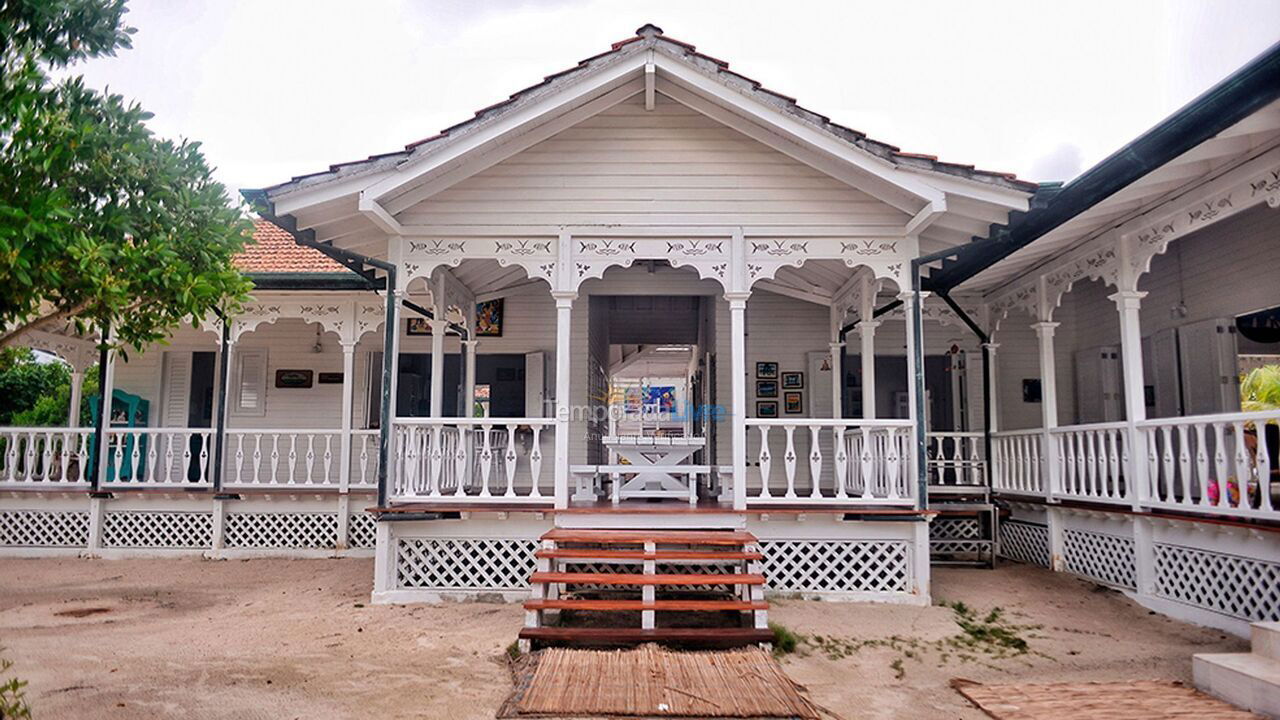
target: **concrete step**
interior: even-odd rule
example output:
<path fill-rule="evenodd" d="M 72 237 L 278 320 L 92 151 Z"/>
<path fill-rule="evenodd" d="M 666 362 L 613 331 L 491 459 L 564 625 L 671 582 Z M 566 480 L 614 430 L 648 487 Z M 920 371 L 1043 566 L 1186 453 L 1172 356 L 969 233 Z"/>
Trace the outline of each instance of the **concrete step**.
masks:
<path fill-rule="evenodd" d="M 1270 659 L 1280 661 L 1280 622 L 1260 622 L 1251 624 L 1251 633 L 1252 653 Z"/>
<path fill-rule="evenodd" d="M 1233 654 L 1198 654 L 1193 656 L 1193 675 L 1196 688 L 1241 708 L 1255 712 L 1271 718 L 1280 718 L 1280 661 L 1252 653 L 1237 653 Z"/>

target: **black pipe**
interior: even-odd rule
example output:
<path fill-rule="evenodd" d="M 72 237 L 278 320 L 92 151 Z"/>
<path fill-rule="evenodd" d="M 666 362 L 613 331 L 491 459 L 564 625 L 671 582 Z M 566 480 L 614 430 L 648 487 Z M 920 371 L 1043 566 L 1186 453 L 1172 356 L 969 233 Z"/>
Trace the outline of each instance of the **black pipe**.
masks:
<path fill-rule="evenodd" d="M 894 310 L 903 304 L 902 299 L 896 299 L 880 308 L 875 310 L 872 315 L 872 319 L 878 318 Z M 861 321 L 860 317 L 840 329 L 839 335 L 840 341 L 844 342 L 848 332 L 856 327 Z"/>
<path fill-rule="evenodd" d="M 387 503 L 388 487 L 388 464 L 391 446 L 391 424 L 393 416 L 393 377 L 397 364 L 395 340 L 398 332 L 395 297 L 396 293 L 396 267 L 386 262 L 386 300 L 382 380 L 382 401 L 380 409 L 380 415 L 377 486 L 377 507 L 385 507 Z"/>
<path fill-rule="evenodd" d="M 913 297 L 913 302 L 908 320 L 910 331 L 914 339 L 913 355 L 914 359 L 914 376 L 913 380 L 915 387 L 916 441 L 917 460 L 916 465 L 919 500 L 919 509 L 928 509 L 927 429 L 925 421 L 925 405 L 926 397 L 922 326 L 922 314 L 919 266 L 912 260 L 911 271 L 911 290 Z"/>
<path fill-rule="evenodd" d="M 99 387 L 98 392 L 99 396 L 98 411 L 95 418 L 93 463 L 90 481 L 90 494 L 98 494 L 102 481 L 102 458 L 106 450 L 106 429 L 110 421 L 111 399 L 103 396 L 107 385 L 107 379 L 110 350 L 108 344 L 110 329 L 110 322 L 103 320 L 99 326 L 100 338 L 98 372 Z"/>
<path fill-rule="evenodd" d="M 992 381 L 990 352 L 989 347 L 989 335 L 983 331 L 961 306 L 953 300 L 947 292 L 939 290 L 938 294 L 979 339 L 981 344 L 983 364 L 983 424 L 985 469 L 984 473 L 988 488 L 991 488 L 992 470 L 992 452 L 990 394 Z"/>
<path fill-rule="evenodd" d="M 434 312 L 424 307 L 406 299 L 401 301 L 403 306 L 428 319 L 435 319 Z M 463 339 L 469 339 L 469 334 L 466 328 L 454 323 L 448 323 L 446 330 L 446 335 L 451 333 Z"/>
<path fill-rule="evenodd" d="M 227 388 L 230 371 L 229 365 L 230 323 L 227 317 L 221 311 L 216 312 L 221 321 L 220 355 L 219 360 L 220 366 L 218 382 L 218 414 L 215 435 L 215 453 L 213 457 L 213 489 L 214 493 L 220 493 L 223 484 L 222 469 L 225 452 L 224 446 L 226 433 L 227 399 Z"/>

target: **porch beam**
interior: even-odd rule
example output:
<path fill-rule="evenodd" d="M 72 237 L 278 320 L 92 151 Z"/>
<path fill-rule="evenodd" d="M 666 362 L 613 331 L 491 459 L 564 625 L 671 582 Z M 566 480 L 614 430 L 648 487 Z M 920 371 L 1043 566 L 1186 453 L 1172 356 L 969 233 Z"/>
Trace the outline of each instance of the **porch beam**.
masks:
<path fill-rule="evenodd" d="M 556 237 L 562 229 L 575 236 L 594 237 L 723 238 L 738 230 L 738 226 L 716 225 L 635 225 L 602 223 L 598 225 L 552 225 L 530 224 L 452 225 L 405 223 L 401 233 L 407 237 L 429 237 L 435 239 L 478 237 L 503 238 Z M 902 226 L 889 225 L 846 225 L 805 226 L 787 225 L 741 225 L 744 234 L 755 237 L 776 238 L 843 238 L 852 240 L 860 238 L 903 238 Z"/>

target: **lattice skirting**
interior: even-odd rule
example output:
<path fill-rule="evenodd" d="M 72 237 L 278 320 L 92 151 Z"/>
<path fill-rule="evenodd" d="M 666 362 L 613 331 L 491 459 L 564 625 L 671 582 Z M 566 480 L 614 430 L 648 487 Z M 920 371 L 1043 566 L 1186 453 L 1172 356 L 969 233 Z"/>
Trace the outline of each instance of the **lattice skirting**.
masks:
<path fill-rule="evenodd" d="M 1049 535 L 1047 525 L 1013 520 L 1008 520 L 1000 524 L 1000 555 L 1009 559 L 1046 568 L 1050 567 Z"/>
<path fill-rule="evenodd" d="M 1155 572 L 1155 595 L 1250 621 L 1280 621 L 1280 564 L 1244 557 L 1167 544 L 1154 543 Z"/>
<path fill-rule="evenodd" d="M 941 518 L 936 518 L 929 524 L 930 544 L 931 552 L 940 555 L 975 554 L 986 552 L 986 548 L 983 525 L 977 518 Z"/>
<path fill-rule="evenodd" d="M 1063 553 L 1065 566 L 1068 571 L 1110 585 L 1131 590 L 1136 589 L 1136 572 L 1134 543 L 1133 538 L 1081 530 L 1066 527 L 1063 531 Z"/>
<path fill-rule="evenodd" d="M 89 516 L 88 512 L 67 511 L 12 510 L 0 511 L 0 547 L 84 548 L 88 545 L 89 525 Z"/>
<path fill-rule="evenodd" d="M 358 512 L 350 514 L 348 529 L 348 547 L 355 549 L 375 548 L 376 543 L 376 522 L 371 514 L 366 512 Z"/>
<path fill-rule="evenodd" d="M 225 522 L 225 546 L 231 548 L 335 548 L 338 536 L 338 517 L 336 513 L 307 513 L 295 512 L 273 513 L 250 513 L 228 513 Z"/>
<path fill-rule="evenodd" d="M 208 512 L 153 511 L 123 511 L 119 512 L 105 512 L 103 520 L 103 546 L 110 548 L 165 549 L 199 549 L 211 547 L 213 536 L 213 514 Z"/>
<path fill-rule="evenodd" d="M 537 546 L 536 539 L 434 538 L 400 538 L 396 544 L 396 587 L 406 589 L 458 590 L 480 590 L 489 591 L 525 589 L 535 567 L 534 552 Z"/>
<path fill-rule="evenodd" d="M 795 592 L 869 593 L 906 593 L 911 591 L 910 551 L 908 542 L 889 540 L 833 540 L 807 541 L 762 541 L 761 545 L 764 556 L 764 571 L 767 588 L 772 591 Z"/>

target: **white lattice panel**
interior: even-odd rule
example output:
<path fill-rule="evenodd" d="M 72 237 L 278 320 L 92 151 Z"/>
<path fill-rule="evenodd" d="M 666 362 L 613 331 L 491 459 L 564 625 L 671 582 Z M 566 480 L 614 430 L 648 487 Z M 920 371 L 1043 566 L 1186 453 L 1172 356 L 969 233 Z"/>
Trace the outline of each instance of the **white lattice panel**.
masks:
<path fill-rule="evenodd" d="M 0 547 L 86 547 L 88 543 L 89 517 L 87 512 L 61 511 L 12 510 L 0 512 Z"/>
<path fill-rule="evenodd" d="M 365 512 L 351 513 L 348 528 L 348 548 L 373 548 L 376 544 L 376 522 L 371 514 Z"/>
<path fill-rule="evenodd" d="M 724 563 L 655 563 L 655 574 L 701 574 L 718 573 L 723 574 L 737 572 L 742 563 L 728 562 Z M 622 564 L 618 563 L 598 563 L 565 561 L 557 564 L 565 572 L 592 573 L 600 574 L 611 573 L 638 574 L 644 570 L 641 563 Z M 663 585 L 659 591 L 731 591 L 731 587 L 727 585 Z M 603 589 L 609 586 L 591 583 L 581 583 L 568 585 L 566 590 L 573 591 Z"/>
<path fill-rule="evenodd" d="M 105 512 L 103 523 L 103 543 L 105 547 L 124 548 L 191 549 L 208 548 L 212 547 L 213 524 L 212 513 L 200 512 L 156 511 Z"/>
<path fill-rule="evenodd" d="M 1154 547 L 1155 563 L 1155 595 L 1250 621 L 1280 621 L 1280 565 L 1260 560 L 1184 547 L 1157 543 Z"/>
<path fill-rule="evenodd" d="M 1111 585 L 1129 589 L 1136 589 L 1136 571 L 1133 539 L 1119 536 L 1068 528 L 1063 530 L 1063 550 L 1065 566 L 1070 572 Z"/>
<path fill-rule="evenodd" d="M 1042 524 L 1009 520 L 1000 524 L 1000 555 L 1009 559 L 1046 568 L 1050 567 L 1048 527 Z"/>
<path fill-rule="evenodd" d="M 409 538 L 403 538 L 397 543 L 396 560 L 396 583 L 399 588 L 482 590 L 517 590 L 527 588 L 535 565 L 533 554 L 538 543 L 533 539 L 410 538 Z"/>
<path fill-rule="evenodd" d="M 767 586 L 770 590 L 804 592 L 853 592 L 904 593 L 910 590 L 909 552 L 907 543 L 902 541 L 853 541 L 766 541 L 761 543 L 764 559 L 764 572 Z"/>
<path fill-rule="evenodd" d="M 225 545 L 229 548 L 332 548 L 336 546 L 338 519 L 336 513 L 305 513 L 288 512 L 284 513 L 228 513 L 225 523 Z"/>
<path fill-rule="evenodd" d="M 948 540 L 983 540 L 983 530 L 982 525 L 977 518 L 935 518 L 929 525 L 930 539 L 935 541 Z"/>

